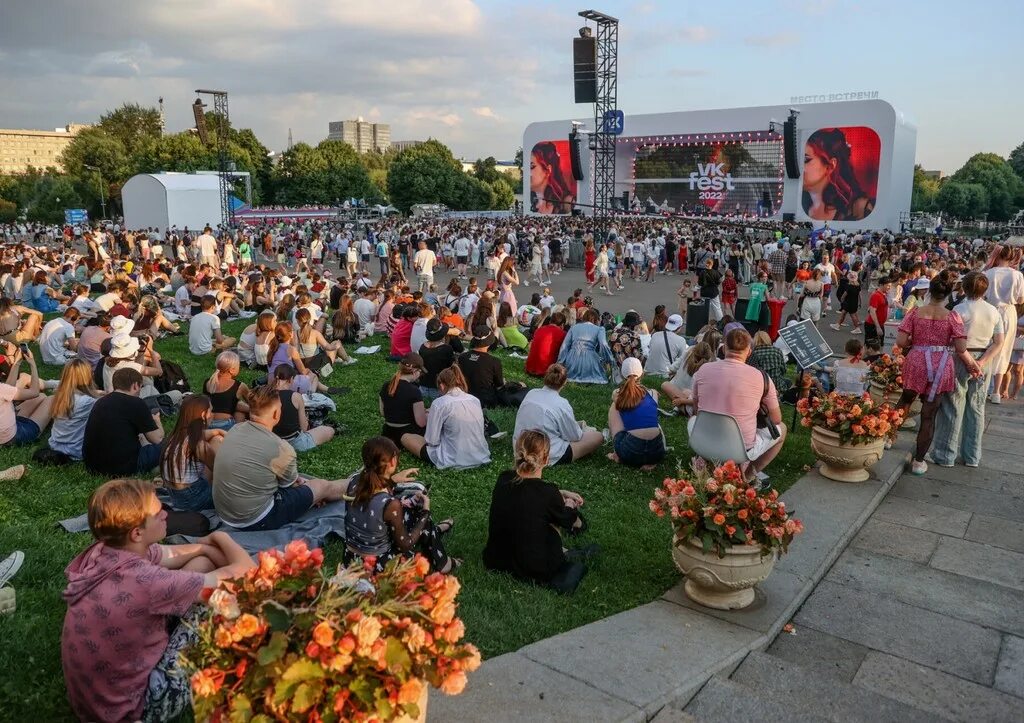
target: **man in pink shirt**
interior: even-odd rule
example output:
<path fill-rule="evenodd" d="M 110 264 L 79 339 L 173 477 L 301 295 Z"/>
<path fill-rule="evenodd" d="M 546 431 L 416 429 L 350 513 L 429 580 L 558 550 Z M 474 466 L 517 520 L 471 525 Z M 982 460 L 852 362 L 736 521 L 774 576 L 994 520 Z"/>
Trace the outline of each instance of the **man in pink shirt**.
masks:
<path fill-rule="evenodd" d="M 775 386 L 767 375 L 746 363 L 753 346 L 749 333 L 744 329 L 733 329 L 726 334 L 724 343 L 725 359 L 702 365 L 693 376 L 692 394 L 695 412 L 706 411 L 732 416 L 738 424 L 748 456 L 752 461 L 745 472 L 749 480 L 769 464 L 781 450 L 787 431 L 782 419 Z M 762 404 L 781 434 L 774 439 L 767 428 L 757 428 L 757 415 Z M 688 421 L 691 432 L 695 421 L 694 416 Z"/>
<path fill-rule="evenodd" d="M 89 500 L 88 515 L 90 529 L 97 541 L 75 558 L 65 571 L 69 583 L 63 595 L 68 607 L 61 638 L 62 664 L 70 706 L 80 720 L 112 722 L 175 719 L 191 702 L 188 676 L 178 667 L 178 653 L 197 638 L 194 630 L 182 622 L 169 636 L 167 622 L 186 615 L 199 602 L 203 589 L 216 587 L 220 580 L 239 577 L 254 565 L 247 553 L 225 533 L 216 532 L 192 545 L 164 546 L 157 543 L 166 536 L 166 515 L 150 483 L 140 480 L 112 480 L 98 487 Z"/>

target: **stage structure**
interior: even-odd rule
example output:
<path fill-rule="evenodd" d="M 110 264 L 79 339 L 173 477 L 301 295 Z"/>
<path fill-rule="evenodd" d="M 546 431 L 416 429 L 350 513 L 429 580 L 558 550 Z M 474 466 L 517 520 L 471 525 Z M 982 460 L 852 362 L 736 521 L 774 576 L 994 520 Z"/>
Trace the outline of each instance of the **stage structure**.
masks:
<path fill-rule="evenodd" d="M 235 169 L 228 152 L 228 138 L 230 126 L 228 102 L 228 95 L 227 91 L 196 89 L 197 95 L 209 95 L 213 97 L 214 103 L 214 112 L 218 117 L 217 141 L 219 187 L 221 210 L 221 224 L 226 227 L 234 223 L 234 212 L 231 200 L 232 186 L 232 173 Z M 199 118 L 206 119 L 199 110 L 196 117 L 197 121 L 197 129 L 202 137 L 205 133 L 205 128 L 199 129 Z M 203 108 L 201 101 L 198 97 L 193 107 Z"/>
<path fill-rule="evenodd" d="M 594 104 L 594 126 L 590 136 L 590 147 L 593 151 L 593 214 L 598 228 L 606 232 L 607 222 L 613 214 L 612 204 L 616 185 L 616 136 L 613 119 L 617 109 L 618 19 L 593 10 L 586 10 L 578 13 L 580 17 L 593 21 L 596 25 L 596 100 Z"/>
<path fill-rule="evenodd" d="M 807 104 L 799 107 L 772 106 L 627 116 L 624 134 L 617 138 L 614 195 L 619 211 L 706 216 L 750 216 L 811 222 L 818 229 L 826 223 L 837 229 L 899 229 L 900 216 L 910 208 L 917 129 L 907 117 L 883 100 Z M 584 178 L 577 183 L 570 173 L 567 141 L 560 141 L 570 121 L 535 122 L 524 130 L 523 148 L 531 153 L 532 171 L 525 181 L 524 198 L 530 199 L 527 213 L 570 213 L 575 207 L 596 215 L 599 202 L 592 184 L 597 170 L 584 167 Z M 788 130 L 794 134 L 799 173 L 792 179 L 785 173 L 785 121 L 795 117 Z M 544 200 L 558 197 L 559 203 Z"/>

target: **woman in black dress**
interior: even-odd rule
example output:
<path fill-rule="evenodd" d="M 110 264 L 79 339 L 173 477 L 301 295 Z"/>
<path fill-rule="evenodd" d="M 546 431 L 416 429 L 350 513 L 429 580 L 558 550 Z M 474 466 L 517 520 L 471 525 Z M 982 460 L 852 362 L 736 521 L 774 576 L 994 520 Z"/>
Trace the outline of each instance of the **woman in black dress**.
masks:
<path fill-rule="evenodd" d="M 542 473 L 548 462 L 550 444 L 547 435 L 537 430 L 527 430 L 520 435 L 515 446 L 515 468 L 499 475 L 491 500 L 488 539 L 483 554 L 484 564 L 491 570 L 507 572 L 520 579 L 546 586 L 563 593 L 573 593 L 586 570 L 580 559 L 596 551 L 595 546 L 566 552 L 558 528 L 575 535 L 584 529 L 584 522 L 577 509 L 584 504 L 582 497 L 575 493 L 559 489 L 553 484 L 542 480 Z"/>
<path fill-rule="evenodd" d="M 858 261 L 852 267 L 845 277 L 845 283 L 841 285 L 839 296 L 841 314 L 837 322 L 830 327 L 839 331 L 844 321 L 849 314 L 853 328 L 851 334 L 862 334 L 858 316 L 861 292 L 861 271 L 863 267 L 862 263 Z"/>

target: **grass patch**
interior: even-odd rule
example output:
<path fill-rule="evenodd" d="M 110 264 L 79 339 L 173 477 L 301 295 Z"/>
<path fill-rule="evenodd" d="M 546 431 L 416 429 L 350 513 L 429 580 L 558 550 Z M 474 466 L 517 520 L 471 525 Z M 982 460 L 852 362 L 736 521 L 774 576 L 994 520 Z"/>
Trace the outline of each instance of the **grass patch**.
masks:
<path fill-rule="evenodd" d="M 420 478 L 431 485 L 432 508 L 437 518 L 453 517 L 457 524 L 449 539 L 450 552 L 466 561 L 458 574 L 462 584 L 459 611 L 467 626 L 467 636 L 488 658 L 655 599 L 679 579 L 669 554 L 670 525 L 649 512 L 647 505 L 654 487 L 690 459 L 683 418 L 663 419 L 671 451 L 660 468 L 646 475 L 609 463 L 602 452 L 573 465 L 546 470 L 545 479 L 584 495 L 591 529 L 577 544 L 596 542 L 603 548 L 575 595 L 567 598 L 486 570 L 482 563 L 491 490 L 499 473 L 513 466 L 510 438 L 492 442 L 492 462 L 488 467 L 466 471 L 422 470 Z M 80 464 L 62 468 L 34 467 L 24 479 L 0 486 L 0 557 L 17 548 L 26 552 L 26 562 L 13 583 L 17 592 L 17 612 L 0 619 L 0 709 L 5 719 L 69 720 L 60 661 L 60 635 L 65 609 L 61 594 L 65 585 L 64 568 L 92 540 L 88 534 L 68 534 L 57 526 L 57 521 L 83 513 L 89 495 L 104 479 L 87 473 Z M 300 455 L 300 471 L 330 479 L 346 476 L 358 468 L 361 443 L 381 430 L 376 393 L 395 368 L 378 353 L 350 367 L 338 367 L 330 382 L 353 387 L 352 393 L 338 399 L 338 416 L 350 430 L 324 447 Z M 769 470 L 779 491 L 791 486 L 814 459 L 807 430 L 797 426 Z M 580 418 L 599 428 L 606 426 L 611 386 L 569 385 L 563 392 Z M 198 359 L 189 354 L 185 336 L 159 341 L 160 354 L 181 364 L 195 390 L 212 371 L 212 358 Z M 0 447 L 0 468 L 29 461 L 34 448 Z M 524 375 L 521 360 L 503 358 L 506 375 L 537 387 L 537 380 Z M 503 431 L 513 429 L 514 409 L 488 412 Z M 341 543 L 335 540 L 326 546 L 329 565 L 341 560 Z M 59 378 L 60 368 L 42 366 L 39 373 L 46 378 Z M 237 336 L 244 322 L 225 323 L 225 333 Z M 402 467 L 419 463 L 403 453 Z M 241 377 L 249 382 L 257 375 L 244 369 Z M 783 412 L 788 425 L 791 412 Z"/>

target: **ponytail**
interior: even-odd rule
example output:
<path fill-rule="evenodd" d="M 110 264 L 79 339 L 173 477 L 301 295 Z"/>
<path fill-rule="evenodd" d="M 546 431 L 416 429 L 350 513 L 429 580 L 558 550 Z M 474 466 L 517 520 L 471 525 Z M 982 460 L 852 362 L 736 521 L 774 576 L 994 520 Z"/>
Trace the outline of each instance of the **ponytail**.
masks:
<path fill-rule="evenodd" d="M 544 468 L 549 460 L 550 450 L 550 440 L 544 432 L 534 429 L 530 429 L 523 432 L 516 441 L 515 448 L 515 461 L 517 477 L 532 476 Z"/>
<path fill-rule="evenodd" d="M 395 394 L 402 376 L 402 371 L 401 366 L 398 371 L 394 375 L 391 380 L 389 384 L 387 392 L 389 397 L 393 397 Z"/>
<path fill-rule="evenodd" d="M 638 377 L 630 375 L 623 381 L 618 390 L 615 400 L 615 408 L 619 411 L 627 411 L 636 408 L 643 399 L 647 392 L 646 388 L 641 385 Z"/>

